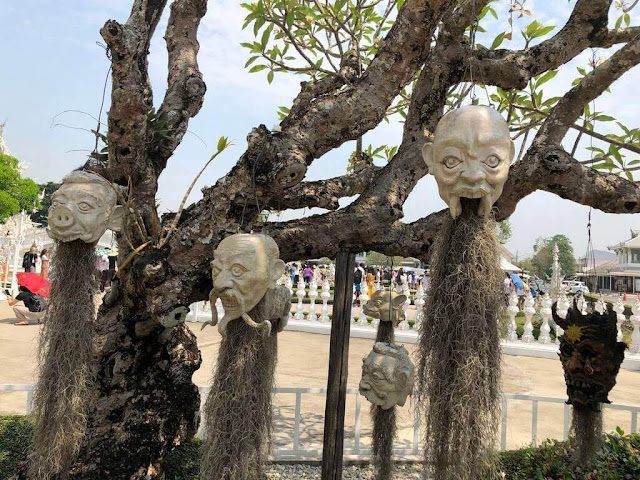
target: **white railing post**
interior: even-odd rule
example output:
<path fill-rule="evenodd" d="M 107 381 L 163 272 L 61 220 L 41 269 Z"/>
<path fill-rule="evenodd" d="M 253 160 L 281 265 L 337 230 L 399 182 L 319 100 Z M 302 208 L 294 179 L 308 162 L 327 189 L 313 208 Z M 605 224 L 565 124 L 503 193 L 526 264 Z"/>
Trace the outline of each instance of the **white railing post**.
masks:
<path fill-rule="evenodd" d="M 417 289 L 414 299 L 414 303 L 416 307 L 416 314 L 414 326 L 414 330 L 419 331 L 423 318 L 423 313 L 425 302 L 426 304 L 425 298 L 425 294 L 424 289 L 421 282 L 420 282 Z"/>
<path fill-rule="evenodd" d="M 620 342 L 623 340 L 623 336 L 621 328 L 623 323 L 626 318 L 624 314 L 624 305 L 622 302 L 622 296 L 619 296 L 617 301 L 613 309 L 617 314 L 617 331 L 618 329 L 617 337 L 617 341 Z"/>
<path fill-rule="evenodd" d="M 631 340 L 630 353 L 640 353 L 640 295 L 636 298 L 636 303 L 632 307 L 632 313 L 630 320 L 633 326 L 633 330 Z"/>
<path fill-rule="evenodd" d="M 308 320 L 312 322 L 317 322 L 318 320 L 317 311 L 317 307 L 315 301 L 318 296 L 317 286 L 315 275 L 311 281 L 309 285 L 309 292 L 308 296 L 310 300 L 310 304 L 309 311 Z"/>
<path fill-rule="evenodd" d="M 605 303 L 603 299 L 602 294 L 601 295 L 600 293 L 599 298 L 594 307 L 594 309 L 597 313 L 601 315 L 604 314 L 607 309 Z"/>
<path fill-rule="evenodd" d="M 542 344 L 550 344 L 551 342 L 549 321 L 551 317 L 552 313 L 551 307 L 552 301 L 548 293 L 545 293 L 542 299 L 542 307 L 540 312 L 542 319 L 542 324 L 540 328 L 539 342 Z"/>
<path fill-rule="evenodd" d="M 296 317 L 296 320 L 301 321 L 305 320 L 304 307 L 303 300 L 306 294 L 305 288 L 305 284 L 304 279 L 300 276 L 297 287 L 296 296 L 297 294 L 298 300 Z"/>
<path fill-rule="evenodd" d="M 512 290 L 509 296 L 509 306 L 507 309 L 509 316 L 509 322 L 507 326 L 507 335 L 506 337 L 508 341 L 518 341 L 516 317 L 519 311 L 518 306 L 518 298 L 515 291 Z"/>
<path fill-rule="evenodd" d="M 290 276 L 288 276 L 285 285 L 288 289 L 291 295 L 292 297 L 294 292 L 293 289 L 293 281 L 292 281 Z M 289 315 L 288 319 L 290 322 L 293 318 L 293 315 L 290 307 L 289 311 Z"/>
<path fill-rule="evenodd" d="M 409 330 L 410 326 L 408 320 L 408 309 L 411 303 L 410 292 L 407 284 L 406 287 L 403 287 L 403 293 L 406 297 L 406 299 L 402 306 L 403 314 L 403 320 L 399 323 L 398 328 L 401 330 Z"/>
<path fill-rule="evenodd" d="M 534 300 L 529 289 L 525 293 L 525 299 L 523 312 L 525 313 L 526 321 L 524 327 L 524 331 L 521 340 L 526 343 L 531 343 L 535 341 L 533 334 L 533 329 L 532 318 L 535 313 Z"/>
<path fill-rule="evenodd" d="M 360 298 L 360 312 L 357 324 L 365 327 L 369 326 L 366 315 L 364 312 L 364 307 L 369 299 L 367 288 L 368 289 L 367 285 L 363 280 L 361 293 Z"/>
<path fill-rule="evenodd" d="M 561 318 L 565 319 L 568 313 L 569 301 L 564 291 L 558 298 L 557 303 L 557 315 Z M 554 327 L 556 335 L 556 343 L 558 343 L 560 336 L 564 335 L 564 330 L 556 323 Z"/>
<path fill-rule="evenodd" d="M 322 313 L 320 319 L 320 323 L 330 323 L 330 318 L 328 314 L 329 309 L 328 306 L 328 301 L 331 295 L 330 292 L 330 285 L 328 275 L 323 282 L 322 288 L 322 292 L 320 296 L 323 302 Z"/>

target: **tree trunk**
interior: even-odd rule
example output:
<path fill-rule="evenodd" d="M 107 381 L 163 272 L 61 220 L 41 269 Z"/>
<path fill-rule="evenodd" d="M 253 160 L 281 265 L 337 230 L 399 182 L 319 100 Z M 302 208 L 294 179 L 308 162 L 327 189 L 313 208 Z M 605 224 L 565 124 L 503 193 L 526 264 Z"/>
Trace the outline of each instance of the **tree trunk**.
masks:
<path fill-rule="evenodd" d="M 192 437 L 197 430 L 200 401 L 198 389 L 192 382 L 192 374 L 200 367 L 201 359 L 195 337 L 183 323 L 187 309 L 181 306 L 159 322 L 146 316 L 142 304 L 143 296 L 128 295 L 121 298 L 111 307 L 101 306 L 98 318 L 98 376 L 99 396 L 90 413 L 88 430 L 70 477 L 80 479 L 147 479 L 161 477 L 162 467 L 159 463 L 173 447 Z M 140 287 L 129 291 L 142 294 Z M 116 292 L 121 287 L 114 285 Z"/>

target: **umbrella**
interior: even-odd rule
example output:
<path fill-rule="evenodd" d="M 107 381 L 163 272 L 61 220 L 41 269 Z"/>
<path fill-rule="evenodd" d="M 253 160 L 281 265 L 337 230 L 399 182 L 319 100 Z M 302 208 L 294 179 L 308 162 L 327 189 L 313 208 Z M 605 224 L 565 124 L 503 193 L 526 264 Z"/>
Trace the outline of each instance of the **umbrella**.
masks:
<path fill-rule="evenodd" d="M 33 272 L 21 272 L 17 274 L 17 281 L 20 286 L 27 288 L 30 292 L 43 297 L 47 298 L 49 297 L 50 283 L 44 278 L 38 274 Z"/>
<path fill-rule="evenodd" d="M 517 289 L 524 289 L 524 284 L 522 280 L 519 276 L 514 273 L 512 273 L 511 276 L 512 281 L 514 285 Z"/>

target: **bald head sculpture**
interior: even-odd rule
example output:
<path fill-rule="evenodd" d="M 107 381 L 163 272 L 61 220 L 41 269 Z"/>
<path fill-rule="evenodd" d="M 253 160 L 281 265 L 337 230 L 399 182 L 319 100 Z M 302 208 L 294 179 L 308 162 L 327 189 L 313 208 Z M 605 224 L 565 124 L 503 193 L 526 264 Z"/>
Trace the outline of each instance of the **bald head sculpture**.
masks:
<path fill-rule="evenodd" d="M 70 242 L 79 239 L 89 244 L 97 243 L 107 229 L 119 231 L 124 213 L 124 207 L 117 205 L 117 193 L 109 181 L 98 175 L 83 171 L 75 171 L 64 178 L 61 187 L 53 194 L 51 206 L 48 215 L 48 234 L 53 239 L 65 242 Z"/>
<path fill-rule="evenodd" d="M 442 117 L 435 131 L 433 143 L 427 143 L 422 150 L 423 157 L 431 173 L 435 176 L 441 198 L 447 203 L 454 219 L 462 213 L 461 198 L 480 199 L 477 215 L 488 217 L 495 202 L 500 196 L 507 178 L 510 164 L 514 157 L 515 149 L 509 133 L 508 125 L 499 113 L 492 108 L 484 106 L 466 106 L 449 112 Z"/>
<path fill-rule="evenodd" d="M 373 350 L 363 359 L 362 376 L 359 386 L 360 393 L 370 402 L 385 410 L 398 406 L 404 406 L 407 398 L 412 393 L 414 384 L 414 368 L 407 351 L 403 346 L 382 342 L 374 343 Z"/>
<path fill-rule="evenodd" d="M 284 269 L 284 262 L 280 259 L 278 246 L 272 238 L 262 234 L 234 234 L 222 240 L 214 252 L 214 259 L 211 263 L 213 280 L 213 289 L 210 297 L 213 303 L 219 297 L 226 312 L 218 327 L 223 335 L 228 322 L 241 317 L 247 321 L 247 314 L 259 303 L 269 290 L 274 289 Z"/>

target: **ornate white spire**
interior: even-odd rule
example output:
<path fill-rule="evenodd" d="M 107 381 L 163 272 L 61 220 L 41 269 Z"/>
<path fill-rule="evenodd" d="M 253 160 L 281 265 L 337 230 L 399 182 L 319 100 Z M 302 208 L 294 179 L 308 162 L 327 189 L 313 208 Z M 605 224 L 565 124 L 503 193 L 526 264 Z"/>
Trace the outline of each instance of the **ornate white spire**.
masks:
<path fill-rule="evenodd" d="M 5 125 L 6 125 L 6 119 L 4 123 L 0 123 L 0 154 L 3 154 L 10 155 L 10 151 L 3 138 Z"/>

